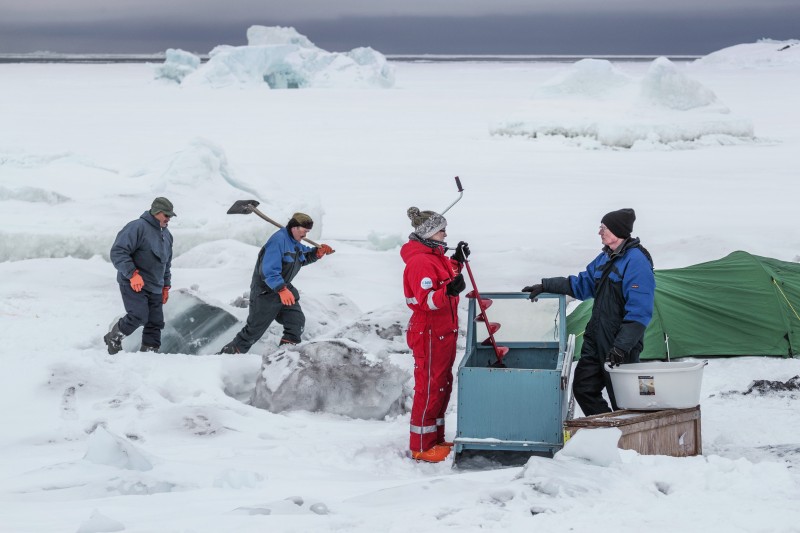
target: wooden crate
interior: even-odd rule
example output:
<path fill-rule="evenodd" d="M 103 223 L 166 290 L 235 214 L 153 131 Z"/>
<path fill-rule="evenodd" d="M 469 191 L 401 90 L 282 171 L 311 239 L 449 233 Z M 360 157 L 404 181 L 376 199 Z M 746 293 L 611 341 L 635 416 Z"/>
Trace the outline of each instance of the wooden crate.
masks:
<path fill-rule="evenodd" d="M 570 420 L 564 423 L 565 438 L 569 438 L 580 429 L 617 427 L 623 432 L 618 444 L 619 448 L 634 450 L 643 455 L 666 455 L 678 457 L 702 455 L 701 420 L 700 405 L 692 408 L 651 411 L 643 411 L 623 410 Z"/>

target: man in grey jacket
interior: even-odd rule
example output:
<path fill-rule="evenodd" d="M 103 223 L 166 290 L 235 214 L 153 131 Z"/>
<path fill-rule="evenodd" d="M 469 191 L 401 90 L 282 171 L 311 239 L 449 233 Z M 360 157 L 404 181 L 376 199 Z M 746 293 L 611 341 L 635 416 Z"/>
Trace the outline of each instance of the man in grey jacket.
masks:
<path fill-rule="evenodd" d="M 110 252 L 110 258 L 117 271 L 117 277 L 126 315 L 116 322 L 103 338 L 110 354 L 115 354 L 122 350 L 122 339 L 131 334 L 140 326 L 144 326 L 140 351 L 158 351 L 161 344 L 161 331 L 164 327 L 163 306 L 167 301 L 171 284 L 171 268 L 173 238 L 167 227 L 171 218 L 176 216 L 171 202 L 162 196 L 152 202 L 151 208 L 135 220 L 128 223 L 118 234 Z"/>

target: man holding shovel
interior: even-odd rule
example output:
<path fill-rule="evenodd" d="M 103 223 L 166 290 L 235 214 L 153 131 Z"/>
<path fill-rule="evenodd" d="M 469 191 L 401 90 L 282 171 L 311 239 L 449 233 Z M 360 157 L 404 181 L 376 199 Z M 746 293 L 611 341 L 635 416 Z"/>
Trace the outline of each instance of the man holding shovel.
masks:
<path fill-rule="evenodd" d="M 291 283 L 301 268 L 333 252 L 332 248 L 325 243 L 312 248 L 301 243 L 313 226 L 313 221 L 309 215 L 298 212 L 293 215 L 286 225 L 273 234 L 259 252 L 251 282 L 249 312 L 246 324 L 230 343 L 225 345 L 219 353 L 226 354 L 247 353 L 253 344 L 260 339 L 274 319 L 283 326 L 283 334 L 279 344 L 300 344 L 305 322 L 305 317 L 299 303 L 299 293 Z M 246 212 L 258 212 L 253 205 Z"/>

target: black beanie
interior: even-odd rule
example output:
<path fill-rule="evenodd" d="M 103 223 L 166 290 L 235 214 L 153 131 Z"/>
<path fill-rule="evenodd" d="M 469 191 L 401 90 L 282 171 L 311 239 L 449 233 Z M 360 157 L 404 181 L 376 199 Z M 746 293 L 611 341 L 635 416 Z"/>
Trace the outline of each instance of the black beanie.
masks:
<path fill-rule="evenodd" d="M 635 211 L 631 208 L 625 208 L 607 213 L 602 219 L 601 223 L 616 236 L 623 239 L 629 238 L 633 230 L 633 225 L 636 218 Z"/>

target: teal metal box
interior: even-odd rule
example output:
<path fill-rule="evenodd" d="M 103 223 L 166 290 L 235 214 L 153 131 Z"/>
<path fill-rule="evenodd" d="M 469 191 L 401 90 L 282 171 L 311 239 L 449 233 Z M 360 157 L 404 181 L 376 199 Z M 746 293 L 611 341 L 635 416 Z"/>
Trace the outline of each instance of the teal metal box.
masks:
<path fill-rule="evenodd" d="M 492 347 L 481 343 L 489 334 L 484 322 L 475 320 L 480 311 L 474 298 L 470 300 L 465 354 L 458 368 L 457 433 L 454 443 L 456 459 L 467 450 L 522 452 L 551 456 L 564 445 L 563 425 L 569 410 L 569 379 L 574 351 L 574 336 L 566 336 L 566 299 L 564 295 L 542 294 L 537 302 L 530 303 L 525 293 L 484 293 L 480 296 L 493 302 L 486 312 L 489 321 L 500 323 L 502 327 L 493 334 L 498 343 L 510 349 L 502 360 L 504 367 L 491 366 L 498 360 Z"/>

